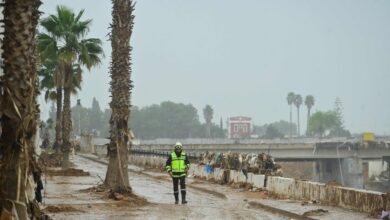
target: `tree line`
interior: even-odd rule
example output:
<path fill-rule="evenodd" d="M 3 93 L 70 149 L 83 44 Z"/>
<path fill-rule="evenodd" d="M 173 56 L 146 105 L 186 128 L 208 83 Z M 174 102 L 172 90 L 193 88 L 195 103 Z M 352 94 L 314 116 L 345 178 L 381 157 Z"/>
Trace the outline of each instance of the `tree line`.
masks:
<path fill-rule="evenodd" d="M 33 219 L 41 217 L 36 212 L 39 207 L 37 203 L 38 197 L 32 198 L 27 193 L 28 189 L 38 183 L 42 172 L 37 162 L 34 145 L 38 127 L 40 110 L 36 100 L 40 90 L 45 90 L 47 98 L 55 99 L 57 104 L 55 145 L 57 150 L 62 156 L 62 165 L 65 169 L 69 167 L 70 136 L 72 128 L 70 104 L 70 95 L 80 89 L 81 78 L 84 67 L 90 69 L 100 63 L 103 53 L 100 38 L 85 38 L 90 28 L 91 20 L 82 20 L 83 10 L 77 13 L 64 6 L 58 6 L 56 13 L 40 20 L 39 6 L 43 3 L 39 0 L 2 0 L 0 6 L 4 18 L 0 22 L 4 29 L 2 41 L 2 74 L 0 80 L 0 118 L 2 130 L 0 140 L 0 216 L 11 219 L 15 212 L 16 216 Z M 111 135 L 111 151 L 115 151 L 115 155 L 111 152 L 104 186 L 111 189 L 115 192 L 130 192 L 127 168 L 127 124 L 129 112 L 131 88 L 130 49 L 130 38 L 133 27 L 133 17 L 134 3 L 130 0 L 113 0 L 113 20 L 111 26 L 112 57 L 111 80 L 112 92 L 110 130 L 115 136 Z M 40 23 L 42 32 L 37 32 Z M 35 183 L 28 181 L 32 176 Z M 121 45 L 113 45 L 121 41 Z M 17 202 L 18 208 L 14 208 Z"/>
<path fill-rule="evenodd" d="M 55 100 L 57 112 L 55 123 L 56 134 L 55 138 L 54 147 L 58 153 L 61 149 L 65 159 L 63 164 L 64 168 L 69 167 L 69 153 L 71 146 L 70 140 L 72 131 L 71 110 L 71 95 L 76 93 L 81 87 L 83 68 L 90 69 L 100 64 L 103 54 L 102 43 L 100 39 L 86 37 L 89 31 L 92 20 L 81 20 L 85 10 L 82 10 L 76 14 L 69 8 L 65 6 L 57 6 L 56 13 L 40 20 L 40 25 L 42 30 L 37 36 L 37 48 L 41 64 L 39 75 L 41 79 L 39 88 L 45 92 L 45 98 Z"/>
<path fill-rule="evenodd" d="M 129 128 L 131 128 L 136 138 L 141 139 L 174 138 L 184 139 L 185 138 L 225 138 L 227 131 L 224 127 L 224 122 L 221 117 L 219 125 L 213 122 L 214 110 L 210 105 L 206 105 L 202 110 L 205 123 L 201 123 L 200 116 L 197 109 L 191 104 L 175 103 L 170 101 L 166 101 L 159 104 L 155 104 L 143 107 L 133 106 L 131 111 Z M 76 105 L 71 108 L 72 113 L 73 135 L 77 136 L 88 134 L 92 134 L 97 137 L 105 138 L 109 137 L 109 122 L 112 110 L 108 109 L 102 110 L 96 98 L 93 98 L 91 107 L 86 107 L 78 101 Z M 342 112 L 342 102 L 338 99 L 333 110 L 325 111 L 318 111 L 311 115 L 310 109 L 314 104 L 314 97 L 309 96 L 305 100 L 305 105 L 309 107 L 307 115 L 308 120 L 306 136 L 311 137 L 333 137 L 350 136 L 350 132 L 344 128 Z M 275 122 L 263 124 L 263 125 L 254 124 L 252 133 L 254 138 L 263 138 L 267 139 L 280 138 L 285 138 L 291 135 L 298 136 L 298 127 L 296 123 L 281 120 Z M 49 136 L 53 137 L 55 132 L 53 126 L 56 119 L 56 107 L 53 105 L 49 113 L 50 117 L 46 123 L 46 128 L 41 132 L 44 139 Z"/>
<path fill-rule="evenodd" d="M 314 96 L 310 95 L 306 95 L 304 103 L 307 108 L 307 117 L 306 136 L 313 137 L 313 136 L 320 137 L 350 137 L 351 133 L 346 129 L 344 125 L 343 112 L 343 107 L 340 98 L 336 98 L 335 103 L 334 109 L 326 111 L 318 111 L 311 115 L 311 110 L 315 103 Z M 297 136 L 301 136 L 300 129 L 300 108 L 303 102 L 301 95 L 290 92 L 287 95 L 287 102 L 290 108 L 290 137 L 294 136 L 293 130 L 295 126 L 292 122 L 292 105 L 295 105 L 297 112 Z"/>
<path fill-rule="evenodd" d="M 173 138 L 225 138 L 226 131 L 223 127 L 223 123 L 218 125 L 212 122 L 214 111 L 210 105 L 206 105 L 203 111 L 203 116 L 206 123 L 200 123 L 200 117 L 196 108 L 191 104 L 175 103 L 170 101 L 166 101 L 158 104 L 142 107 L 133 106 L 131 110 L 129 127 L 138 139 Z M 79 135 L 92 134 L 97 137 L 107 138 L 109 134 L 109 122 L 111 114 L 111 109 L 102 110 L 97 100 L 93 98 L 91 107 L 84 107 L 79 101 L 72 109 L 73 135 L 78 136 Z M 53 137 L 55 132 L 53 127 L 53 123 L 56 119 L 56 109 L 54 105 L 50 108 L 49 118 L 46 122 L 42 132 L 43 138 Z"/>
<path fill-rule="evenodd" d="M 89 69 L 99 65 L 104 54 L 102 48 L 100 39 L 87 37 L 92 20 L 83 19 L 84 9 L 77 13 L 64 6 L 58 6 L 56 13 L 40 20 L 40 0 L 2 0 L 0 6 L 4 18 L 0 22 L 4 30 L 2 34 L 2 67 L 3 73 L 0 78 L 0 119 L 1 124 L 0 149 L 0 216 L 7 216 L 16 212 L 18 216 L 39 217 L 28 215 L 36 212 L 37 203 L 36 198 L 32 200 L 27 195 L 27 189 L 32 183 L 28 180 L 32 175 L 37 182 L 41 173 L 35 153 L 34 143 L 39 125 L 39 118 L 40 110 L 36 100 L 40 90 L 44 91 L 46 99 L 54 99 L 56 104 L 55 129 L 55 146 L 57 153 L 62 155 L 62 168 L 69 168 L 70 137 L 72 130 L 72 126 L 70 99 L 72 94 L 81 89 L 82 75 L 84 68 Z M 130 133 L 128 127 L 130 111 L 131 92 L 133 87 L 131 77 L 131 50 L 130 41 L 134 23 L 134 2 L 130 0 L 112 0 L 112 21 L 109 34 L 112 48 L 110 74 L 111 78 L 110 85 L 111 95 L 109 129 L 110 144 L 108 148 L 109 162 L 103 186 L 115 192 L 127 193 L 131 192 L 128 175 L 128 142 Z M 46 123 L 53 125 L 54 119 Z M 39 23 L 42 31 L 37 32 Z M 20 208 L 15 208 L 16 202 Z"/>
<path fill-rule="evenodd" d="M 62 167 L 65 169 L 69 167 L 69 157 L 71 134 L 82 133 L 81 124 L 87 129 L 96 128 L 102 124 L 102 118 L 110 118 L 107 122 L 107 137 L 111 139 L 108 149 L 109 161 L 104 186 L 109 187 L 118 192 L 131 192 L 127 174 L 127 146 L 130 135 L 128 128 L 131 102 L 131 92 L 133 87 L 131 77 L 131 51 L 130 40 L 132 33 L 134 17 L 133 13 L 134 5 L 131 0 L 113 0 L 112 19 L 109 36 L 111 43 L 111 65 L 109 71 L 111 77 L 110 86 L 111 95 L 110 110 L 102 117 L 102 113 L 96 100 L 93 101 L 91 109 L 83 108 L 79 102 L 77 106 L 71 107 L 70 96 L 81 90 L 82 77 L 85 69 L 90 70 L 100 64 L 103 57 L 102 41 L 97 38 L 88 38 L 87 36 L 91 27 L 92 19 L 83 19 L 84 9 L 77 13 L 65 6 L 57 6 L 56 13 L 42 19 L 40 23 L 42 31 L 37 34 L 37 50 L 40 60 L 40 88 L 45 94 L 45 99 L 55 101 L 55 120 L 53 115 L 47 122 L 47 127 L 52 127 L 55 121 L 55 137 L 53 147 L 57 153 L 62 154 Z"/>

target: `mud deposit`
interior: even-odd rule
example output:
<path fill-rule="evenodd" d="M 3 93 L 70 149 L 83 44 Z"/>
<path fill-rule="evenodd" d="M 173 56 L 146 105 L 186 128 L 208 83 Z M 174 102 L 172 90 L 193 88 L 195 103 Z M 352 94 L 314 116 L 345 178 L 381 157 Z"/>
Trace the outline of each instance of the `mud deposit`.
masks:
<path fill-rule="evenodd" d="M 322 216 L 327 214 L 328 212 L 327 210 L 321 209 L 318 209 L 314 210 L 308 211 L 303 214 L 303 216 Z"/>
<path fill-rule="evenodd" d="M 166 175 L 130 165 L 129 177 L 132 195 L 117 194 L 110 198 L 110 193 L 102 186 L 107 168 L 104 161 L 98 162 L 76 156 L 71 159 L 78 169 L 89 172 L 90 176 L 48 176 L 44 201 L 45 206 L 70 207 L 75 209 L 54 209 L 55 212 L 45 211 L 54 219 L 66 220 L 83 219 L 119 219 L 158 219 L 215 219 L 234 220 L 238 219 L 279 220 L 291 219 L 291 214 L 279 211 L 284 210 L 296 214 L 302 219 L 311 219 L 303 215 L 304 212 L 322 208 L 330 211 L 327 215 L 313 217 L 317 219 L 325 220 L 342 219 L 366 219 L 365 216 L 329 207 L 322 207 L 314 204 L 302 206 L 300 202 L 290 202 L 266 199 L 270 196 L 265 192 L 249 192 L 243 188 L 233 188 L 229 184 L 223 185 L 215 184 L 190 177 L 186 179 L 187 185 L 187 205 L 174 205 L 172 180 Z M 251 202 L 263 203 L 265 207 L 251 205 Z M 267 211 L 266 206 L 276 208 Z"/>
<path fill-rule="evenodd" d="M 106 200 L 112 200 L 121 201 L 123 206 L 124 205 L 128 205 L 133 207 L 142 206 L 149 204 L 147 200 L 146 199 L 129 192 L 127 193 L 121 193 L 113 192 L 108 188 L 103 185 L 97 185 L 99 186 L 94 186 L 86 189 L 82 189 L 78 192 L 85 193 L 92 193 L 101 196 L 101 199 Z"/>
<path fill-rule="evenodd" d="M 68 212 L 83 212 L 83 211 L 78 209 L 71 206 L 60 206 L 50 205 L 43 209 L 43 212 L 47 213 L 51 213 Z"/>
<path fill-rule="evenodd" d="M 89 176 L 90 174 L 89 172 L 85 172 L 85 171 L 81 169 L 69 168 L 70 169 L 62 170 L 57 170 L 49 169 L 51 170 L 46 170 L 45 174 L 49 176 Z"/>
<path fill-rule="evenodd" d="M 334 180 L 328 182 L 327 181 L 326 186 L 341 186 L 343 185 Z"/>

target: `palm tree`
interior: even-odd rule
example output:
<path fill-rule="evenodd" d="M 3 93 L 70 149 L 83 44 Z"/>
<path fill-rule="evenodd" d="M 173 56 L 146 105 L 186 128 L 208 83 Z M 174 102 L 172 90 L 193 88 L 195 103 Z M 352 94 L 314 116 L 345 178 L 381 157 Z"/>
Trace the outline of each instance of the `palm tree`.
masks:
<path fill-rule="evenodd" d="M 293 92 L 289 92 L 287 96 L 287 102 L 290 107 L 290 139 L 292 136 L 292 129 L 293 131 L 292 126 L 292 105 L 294 102 L 295 98 L 295 94 Z"/>
<path fill-rule="evenodd" d="M 296 105 L 297 111 L 297 116 L 298 132 L 298 136 L 300 136 L 300 119 L 299 115 L 300 111 L 300 107 L 302 103 L 302 96 L 298 94 L 295 96 L 294 103 L 295 107 Z"/>
<path fill-rule="evenodd" d="M 313 96 L 311 95 L 307 95 L 305 98 L 305 104 L 307 108 L 307 129 L 306 133 L 308 136 L 308 131 L 309 123 L 311 108 L 314 106 L 315 102 L 315 100 Z"/>
<path fill-rule="evenodd" d="M 210 105 L 206 105 L 204 109 L 203 110 L 203 114 L 206 122 L 207 130 L 207 138 L 210 138 L 211 136 L 211 123 L 213 116 L 213 109 Z"/>
<path fill-rule="evenodd" d="M 53 146 L 57 153 L 59 153 L 62 141 L 62 100 L 62 92 L 63 82 L 60 71 L 58 71 L 57 65 L 57 61 L 53 61 L 52 59 L 47 60 L 41 66 L 41 70 L 39 71 L 40 81 L 40 85 L 39 89 L 45 91 L 45 101 L 56 101 L 56 125 L 55 129 L 56 133 L 55 138 L 55 142 Z M 82 75 L 78 64 L 74 64 L 73 69 L 74 72 L 73 77 L 72 90 L 72 94 L 77 94 L 78 90 L 81 90 Z M 39 41 L 39 34 L 38 37 L 38 45 L 44 43 Z M 45 59 L 43 56 L 41 59 Z M 43 53 L 40 54 L 43 55 Z"/>
<path fill-rule="evenodd" d="M 62 141 L 63 161 L 62 165 L 65 169 L 69 167 L 70 135 L 72 129 L 70 105 L 70 99 L 72 91 L 74 87 L 75 75 L 81 76 L 81 66 L 85 66 L 89 69 L 100 64 L 103 53 L 100 39 L 93 38 L 85 39 L 84 37 L 88 32 L 91 24 L 91 20 L 80 20 L 85 10 L 81 10 L 77 15 L 70 9 L 64 6 L 57 6 L 57 15 L 51 15 L 40 22 L 46 33 L 40 33 L 40 41 L 45 42 L 46 47 L 40 48 L 45 57 L 53 57 L 56 61 L 56 71 L 61 79 L 63 90 L 63 97 L 64 95 L 62 114 Z M 59 88 L 57 87 L 58 96 L 60 96 Z"/>
<path fill-rule="evenodd" d="M 41 50 L 41 48 L 46 46 L 45 41 L 41 41 L 41 35 L 38 35 L 38 49 L 41 56 L 41 60 L 45 60 L 44 64 L 43 62 L 39 74 L 41 78 L 40 85 L 40 89 L 45 91 L 45 101 L 52 100 L 56 100 L 56 110 L 57 110 L 56 114 L 55 141 L 53 147 L 58 154 L 62 143 L 62 96 L 63 78 L 61 73 L 57 67 L 57 60 L 47 59 L 45 55 Z"/>
<path fill-rule="evenodd" d="M 4 31 L 4 35 L 2 47 L 3 51 L 2 56 L 4 63 L 0 86 L 0 109 L 2 133 L 0 138 L 0 215 L 5 218 L 9 217 L 6 212 L 2 213 L 1 212 L 5 210 L 11 212 L 10 208 L 17 202 L 24 205 L 26 209 L 18 209 L 19 219 L 22 216 L 28 216 L 26 210 L 30 211 L 30 206 L 26 190 L 29 184 L 27 180 L 28 176 L 32 174 L 35 164 L 33 157 L 34 151 L 34 138 L 37 131 L 38 125 L 37 115 L 39 115 L 36 102 L 37 90 L 37 66 L 35 37 L 36 33 L 36 28 L 40 14 L 38 9 L 41 3 L 39 0 L 5 0 L 1 6 L 4 7 L 3 13 Z"/>
<path fill-rule="evenodd" d="M 110 105 L 112 112 L 110 120 L 110 142 L 108 148 L 109 162 L 104 183 L 108 187 L 116 191 L 131 192 L 128 175 L 128 150 L 127 145 L 131 137 L 130 133 L 128 128 L 131 104 L 130 102 L 132 86 L 131 75 L 131 52 L 130 39 L 132 34 L 134 18 L 133 12 L 134 8 L 132 0 L 112 0 L 113 7 L 112 14 L 111 35 L 110 35 L 112 51 L 112 59 L 110 71 L 111 79 L 111 93 L 112 99 Z"/>

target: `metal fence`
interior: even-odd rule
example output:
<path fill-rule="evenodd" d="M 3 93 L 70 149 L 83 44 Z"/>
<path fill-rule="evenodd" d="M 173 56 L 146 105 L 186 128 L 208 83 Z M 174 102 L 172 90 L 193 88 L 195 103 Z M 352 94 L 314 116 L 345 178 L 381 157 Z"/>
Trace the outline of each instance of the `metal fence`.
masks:
<path fill-rule="evenodd" d="M 154 156 L 168 158 L 168 156 L 173 152 L 171 151 L 166 151 L 148 150 L 142 150 L 138 149 L 136 150 L 132 149 L 130 152 L 130 154 L 135 155 L 150 156 Z M 187 157 L 191 160 L 196 160 L 200 158 L 200 155 L 195 153 L 189 152 L 188 154 L 186 151 Z"/>

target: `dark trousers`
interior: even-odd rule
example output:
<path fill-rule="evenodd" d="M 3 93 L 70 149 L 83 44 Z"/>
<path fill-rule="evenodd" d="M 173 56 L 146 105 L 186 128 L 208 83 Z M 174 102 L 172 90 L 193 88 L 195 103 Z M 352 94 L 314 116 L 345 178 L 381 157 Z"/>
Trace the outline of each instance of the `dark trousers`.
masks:
<path fill-rule="evenodd" d="M 182 197 L 182 201 L 185 201 L 186 195 L 186 191 L 185 176 L 181 177 L 173 177 L 173 185 L 175 200 L 178 201 L 179 199 L 178 194 L 179 196 L 179 181 L 180 183 L 180 189 Z"/>

